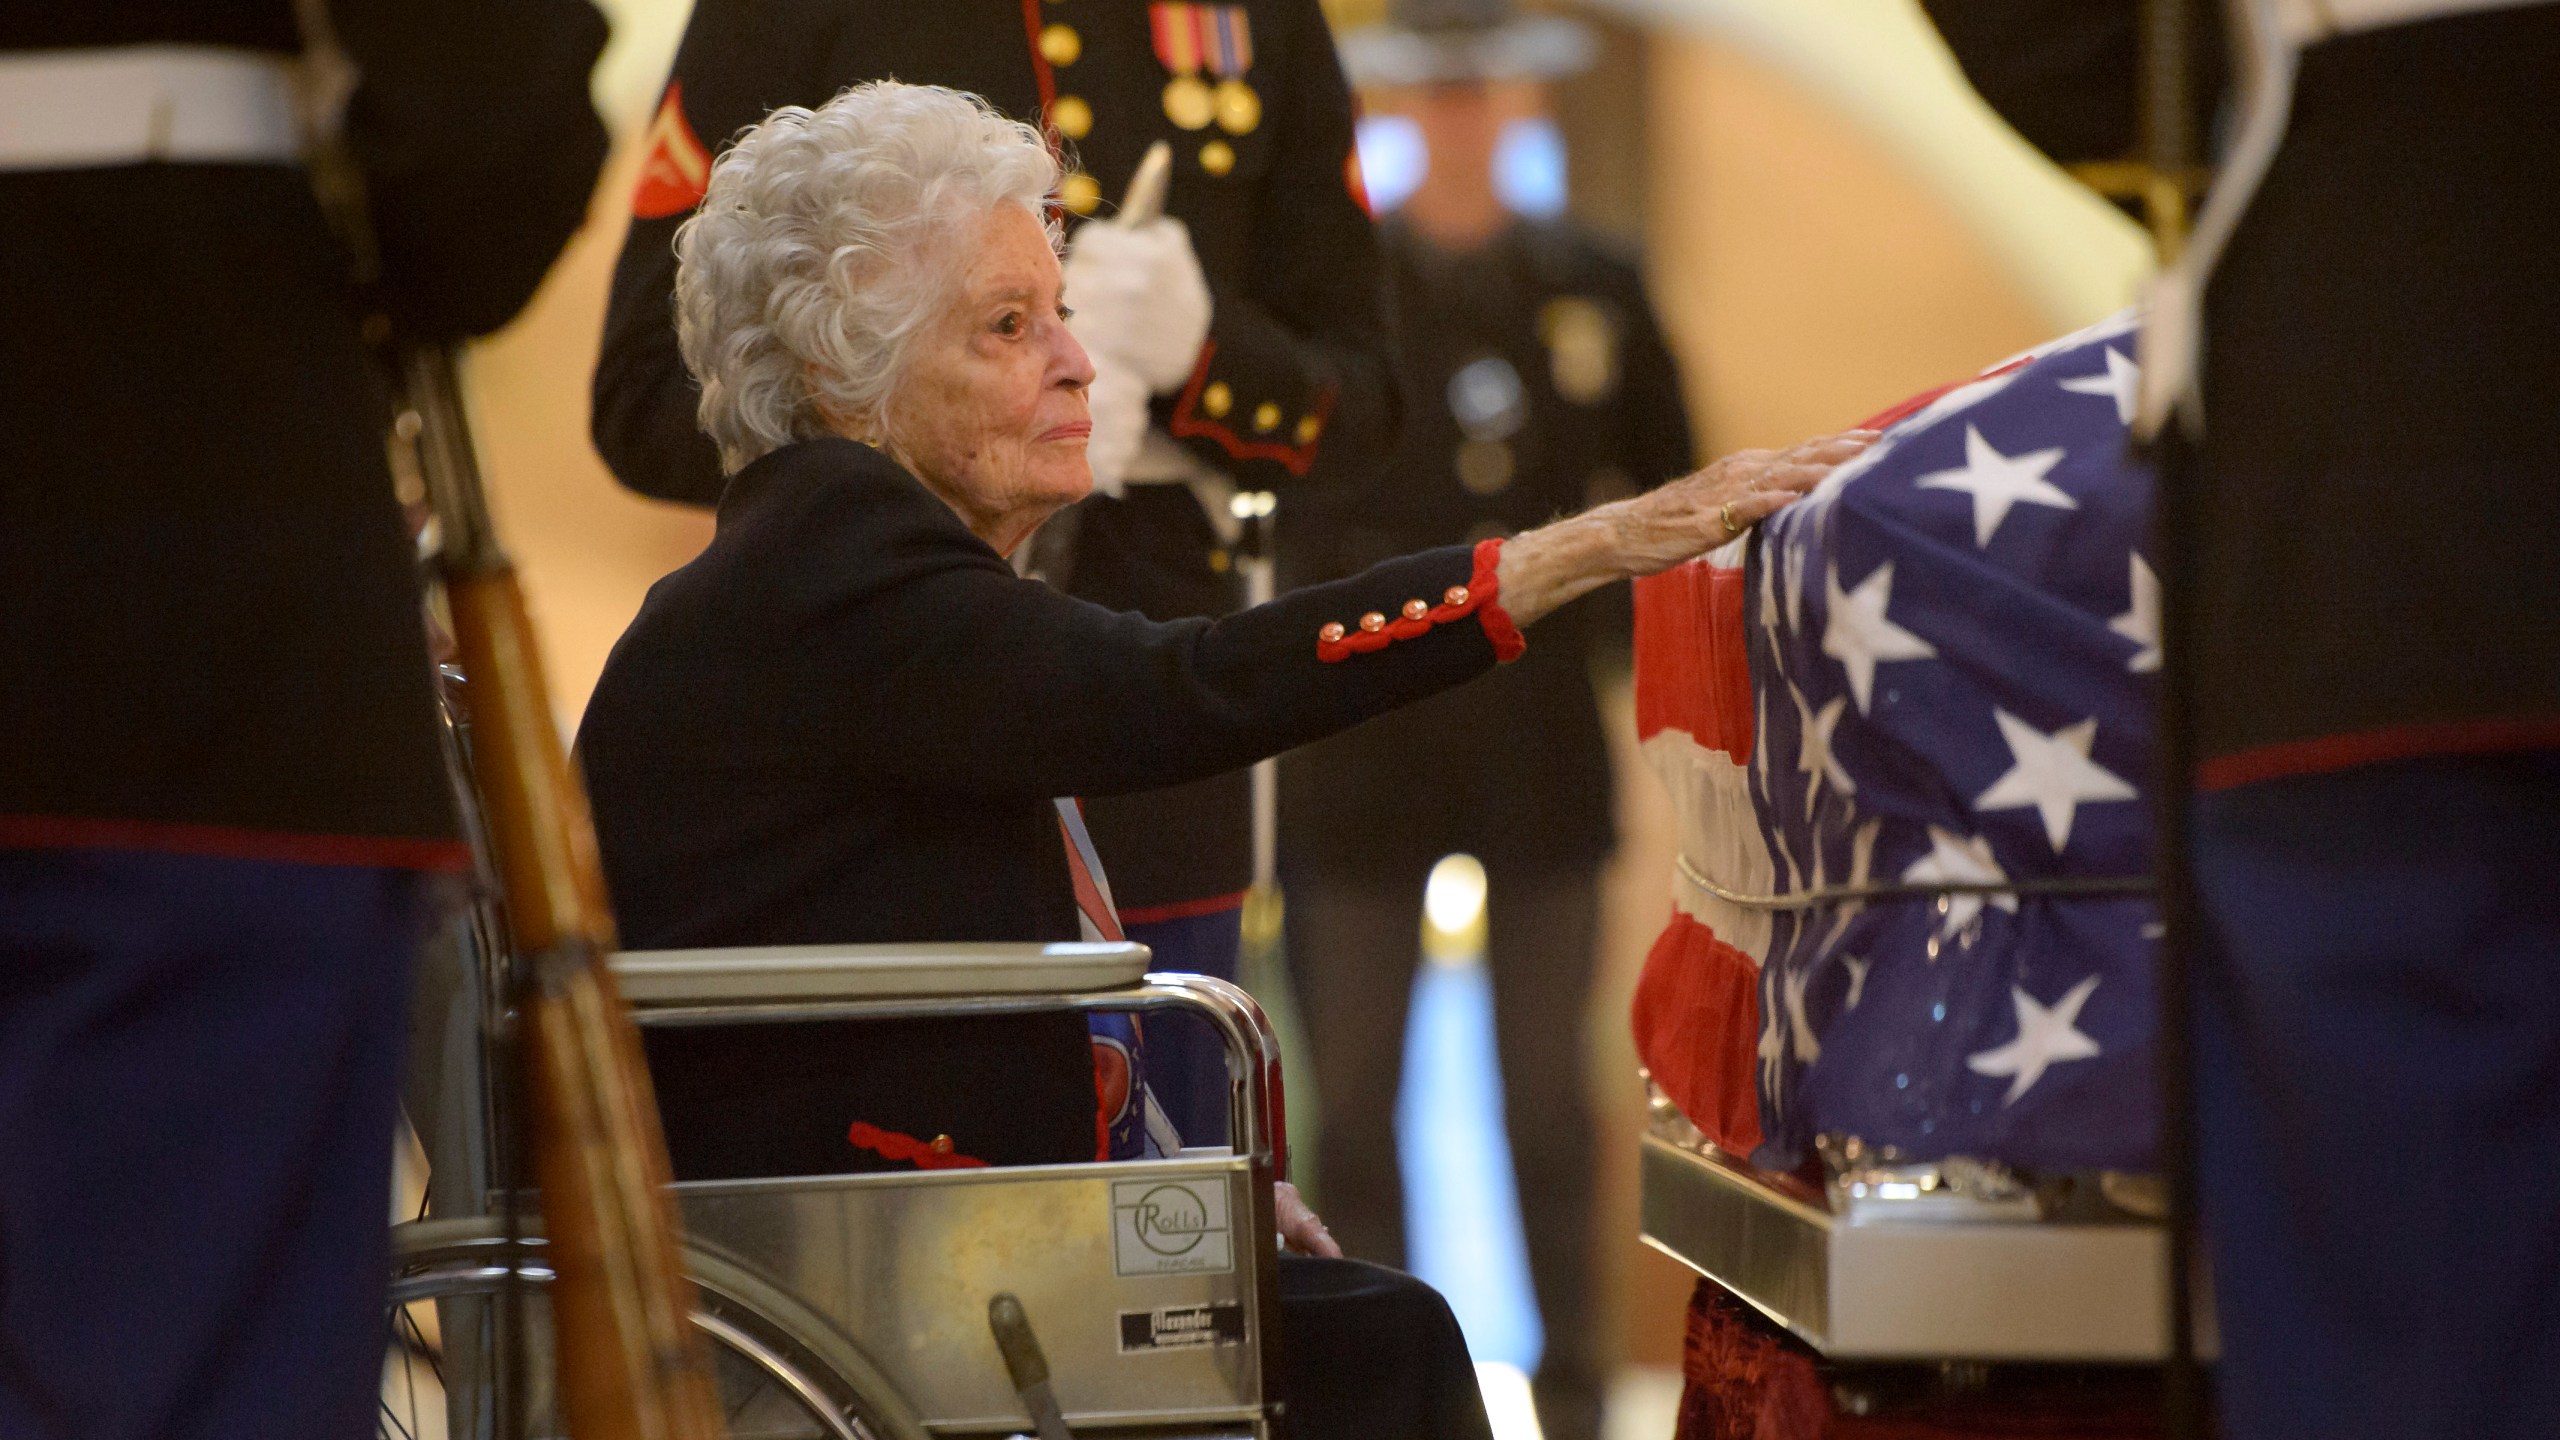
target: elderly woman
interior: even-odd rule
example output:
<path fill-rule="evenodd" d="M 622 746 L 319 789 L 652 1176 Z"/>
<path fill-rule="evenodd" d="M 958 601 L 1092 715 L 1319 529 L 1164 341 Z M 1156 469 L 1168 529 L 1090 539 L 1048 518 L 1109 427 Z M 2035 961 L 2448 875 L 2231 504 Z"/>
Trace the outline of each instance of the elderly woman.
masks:
<path fill-rule="evenodd" d="M 1048 517 L 1088 493 L 1088 361 L 1069 331 L 1050 196 L 1061 167 L 1038 133 L 955 91 L 880 82 L 850 90 L 819 110 L 781 109 L 720 157 L 700 212 L 679 233 L 678 321 L 684 357 L 703 387 L 699 416 L 732 471 L 708 550 L 656 586 L 604 670 L 580 742 L 625 942 L 637 947 L 886 941 L 1044 941 L 1110 931 L 1106 890 L 1065 797 L 1171 785 L 1241 766 L 1463 681 L 1522 651 L 1520 628 L 1594 586 L 1665 567 L 1723 542 L 1795 497 L 1865 442 L 1856 436 L 1731 457 L 1661 490 L 1509 539 L 1422 553 L 1223 619 L 1159 623 L 1082 602 L 1015 575 L 1004 560 Z M 871 1169 L 923 1151 L 1005 1164 L 1093 1158 L 1095 1085 L 1080 1022 L 1064 1018 L 875 1023 L 860 1033 L 664 1032 L 652 1043 L 678 1172 L 698 1177 Z M 1423 1379 L 1361 1394 L 1339 1421 L 1366 1434 L 1466 1432 L 1482 1424 L 1471 1399 Z M 1337 1304 L 1321 1346 L 1292 1321 L 1292 1410 L 1303 1435 L 1332 1429 L 1311 1374 L 1394 1373 L 1396 1346 L 1366 1335 L 1370 1355 L 1331 1353 L 1348 1329 Z M 1305 1280 L 1295 1287 L 1348 1287 L 1455 1343 L 1444 1309 L 1376 1277 Z M 1311 1248 L 1329 1244 L 1308 1217 L 1294 1231 Z"/>

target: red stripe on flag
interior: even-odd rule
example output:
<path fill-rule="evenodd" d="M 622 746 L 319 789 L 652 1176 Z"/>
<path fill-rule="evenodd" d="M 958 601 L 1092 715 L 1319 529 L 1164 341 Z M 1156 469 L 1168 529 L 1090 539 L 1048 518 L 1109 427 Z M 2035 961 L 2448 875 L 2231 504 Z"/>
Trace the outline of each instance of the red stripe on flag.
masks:
<path fill-rule="evenodd" d="M 1748 593 L 1744 569 L 1714 566 L 1700 559 L 1634 582 L 1635 698 L 1639 739 L 1670 729 L 1686 732 L 1703 747 L 1724 752 L 1737 763 L 1748 763 L 1754 742 L 1753 697 L 1744 624 Z"/>
<path fill-rule="evenodd" d="M 1675 912 L 1647 956 L 1635 993 L 1631 1018 L 1637 1052 L 1655 1083 L 1708 1139 L 1737 1155 L 1748 1156 L 1761 1142 L 1755 1054 L 1760 1024 L 1758 969 L 1748 956 L 1689 915 Z"/>

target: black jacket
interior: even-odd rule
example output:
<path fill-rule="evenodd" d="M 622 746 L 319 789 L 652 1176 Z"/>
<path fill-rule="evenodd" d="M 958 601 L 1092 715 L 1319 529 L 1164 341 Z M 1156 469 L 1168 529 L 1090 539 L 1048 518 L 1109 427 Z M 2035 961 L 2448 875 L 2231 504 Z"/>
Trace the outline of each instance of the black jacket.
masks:
<path fill-rule="evenodd" d="M 877 450 L 828 439 L 784 447 L 740 471 L 724 494 L 715 539 L 701 556 L 658 583 L 607 661 L 579 738 L 622 938 L 634 948 L 859 941 L 1072 940 L 1079 934 L 1052 796 L 1120 793 L 1227 771 L 1463 682 L 1494 664 L 1493 646 L 1475 617 L 1333 663 L 1318 659 L 1319 630 L 1470 584 L 1471 552 L 1455 547 L 1403 558 L 1223 619 L 1162 622 L 1099 607 L 1018 577 L 941 502 Z"/>
<path fill-rule="evenodd" d="M 1636 264 L 1596 236 L 1569 223 L 1516 224 L 1476 254 L 1449 254 L 1392 220 L 1382 227 L 1410 410 L 1394 460 L 1374 486 L 1282 510 L 1281 556 L 1293 584 L 1330 579 L 1405 550 L 1521 530 L 1676 477 L 1695 463 L 1678 372 L 1651 312 Z M 1282 760 L 1283 855 L 1288 865 L 1334 869 L 1424 865 L 1445 852 L 1468 851 L 1491 863 L 1565 869 L 1597 863 L 1615 843 L 1611 770 L 1589 671 L 1594 652 L 1627 644 L 1626 590 L 1612 585 L 1543 622 L 1539 642 L 1520 662 L 1461 693 L 1439 696 Z"/>
<path fill-rule="evenodd" d="M 323 224 L 304 172 L 285 165 L 140 164 L 0 175 L 0 571 L 0 843 L 169 846 L 273 857 L 448 866 L 461 858 L 437 742 L 414 564 L 384 459 L 384 410 L 360 343 L 346 260 Z M 411 335 L 447 339 L 497 327 L 519 309 L 581 217 L 606 143 L 585 88 L 605 27 L 584 0 L 462 0 L 438 6 L 335 0 L 334 21 L 364 76 L 348 115 L 350 145 L 366 173 L 391 314 Z M 286 52 L 299 48 L 291 3 L 163 3 L 10 6 L 0 17 L 0 51 L 178 42 Z"/>
<path fill-rule="evenodd" d="M 1104 609 L 1018 577 L 941 502 L 877 450 L 834 439 L 791 445 L 744 468 L 724 492 L 715 539 L 701 556 L 657 584 L 605 665 L 578 741 L 623 942 L 634 948 L 847 942 L 1076 940 L 1079 929 L 1053 796 L 1118 792 L 1225 771 L 1471 678 L 1495 660 L 1480 619 L 1465 617 L 1339 662 L 1317 658 L 1321 627 L 1444 597 L 1474 577 L 1466 549 L 1430 551 L 1224 619 L 1162 622 Z M 961 1153 L 996 1163 L 1049 1163 L 1092 1157 L 1094 1093 L 1082 1021 L 1071 1017 L 903 1022 L 893 1031 L 751 1026 L 653 1034 L 651 1052 L 679 1176 L 691 1178 L 883 1168 L 844 1140 L 852 1119 L 920 1139 L 949 1134 Z"/>
<path fill-rule="evenodd" d="M 714 448 L 696 427 L 697 388 L 681 363 L 670 317 L 674 232 L 699 194 L 698 162 L 777 106 L 820 104 L 851 83 L 888 77 L 980 93 L 1010 115 L 1060 124 L 1065 150 L 1108 204 L 1117 200 L 1151 141 L 1171 139 L 1177 159 L 1167 209 L 1188 225 L 1215 302 L 1203 361 L 1183 391 L 1156 401 L 1156 422 L 1246 489 L 1284 489 L 1363 474 L 1392 440 L 1398 405 L 1389 371 L 1376 249 L 1356 190 L 1350 105 L 1317 0 L 1248 0 L 1240 6 L 1251 65 L 1239 79 L 1259 101 L 1260 116 L 1239 134 L 1218 123 L 1186 131 L 1167 115 L 1168 69 L 1153 46 L 1150 6 L 1135 0 L 1091 0 L 1026 8 L 1017 0 L 699 0 L 675 63 L 635 217 L 616 274 L 594 389 L 594 440 L 619 479 L 644 494 L 711 505 L 723 486 Z M 1228 553 L 1186 486 L 1145 485 L 1079 506 L 1065 584 L 1072 593 L 1162 619 L 1227 613 L 1243 598 Z M 1245 783 L 1240 774 L 1198 783 L 1180 793 L 1099 800 L 1088 815 L 1124 904 L 1137 908 L 1234 892 L 1250 879 Z M 1045 56 L 1027 16 L 1052 33 Z"/>

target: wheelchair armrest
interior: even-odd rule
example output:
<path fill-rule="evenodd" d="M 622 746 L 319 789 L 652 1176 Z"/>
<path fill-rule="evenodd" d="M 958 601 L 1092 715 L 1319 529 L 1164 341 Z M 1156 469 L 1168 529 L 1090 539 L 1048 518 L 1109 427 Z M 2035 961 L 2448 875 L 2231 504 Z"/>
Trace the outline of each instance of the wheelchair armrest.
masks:
<path fill-rule="evenodd" d="M 1147 947 L 1136 943 L 1048 944 L 919 943 L 915 944 L 813 945 L 621 952 L 612 958 L 612 970 L 626 999 L 637 1007 L 797 1001 L 863 1000 L 1063 993 L 1115 989 L 1141 984 L 1152 956 Z"/>

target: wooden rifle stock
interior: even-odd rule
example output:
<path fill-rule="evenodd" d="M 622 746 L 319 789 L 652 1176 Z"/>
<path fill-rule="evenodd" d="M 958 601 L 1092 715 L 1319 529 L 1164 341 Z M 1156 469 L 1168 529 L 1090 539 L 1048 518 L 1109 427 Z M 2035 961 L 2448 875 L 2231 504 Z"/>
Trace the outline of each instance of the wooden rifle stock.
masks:
<path fill-rule="evenodd" d="M 401 355 L 399 376 L 416 423 L 416 457 L 441 529 L 440 568 L 471 694 L 473 765 L 503 888 L 515 963 L 525 967 L 517 1023 L 549 1259 L 558 1387 L 567 1432 L 578 1440 L 720 1440 L 707 1348 L 690 1324 L 690 1288 L 681 1266 L 669 1161 L 638 1037 L 606 965 L 616 943 L 583 786 L 570 766 L 553 716 L 536 640 L 513 565 L 494 537 L 450 350 L 414 347 Z"/>

